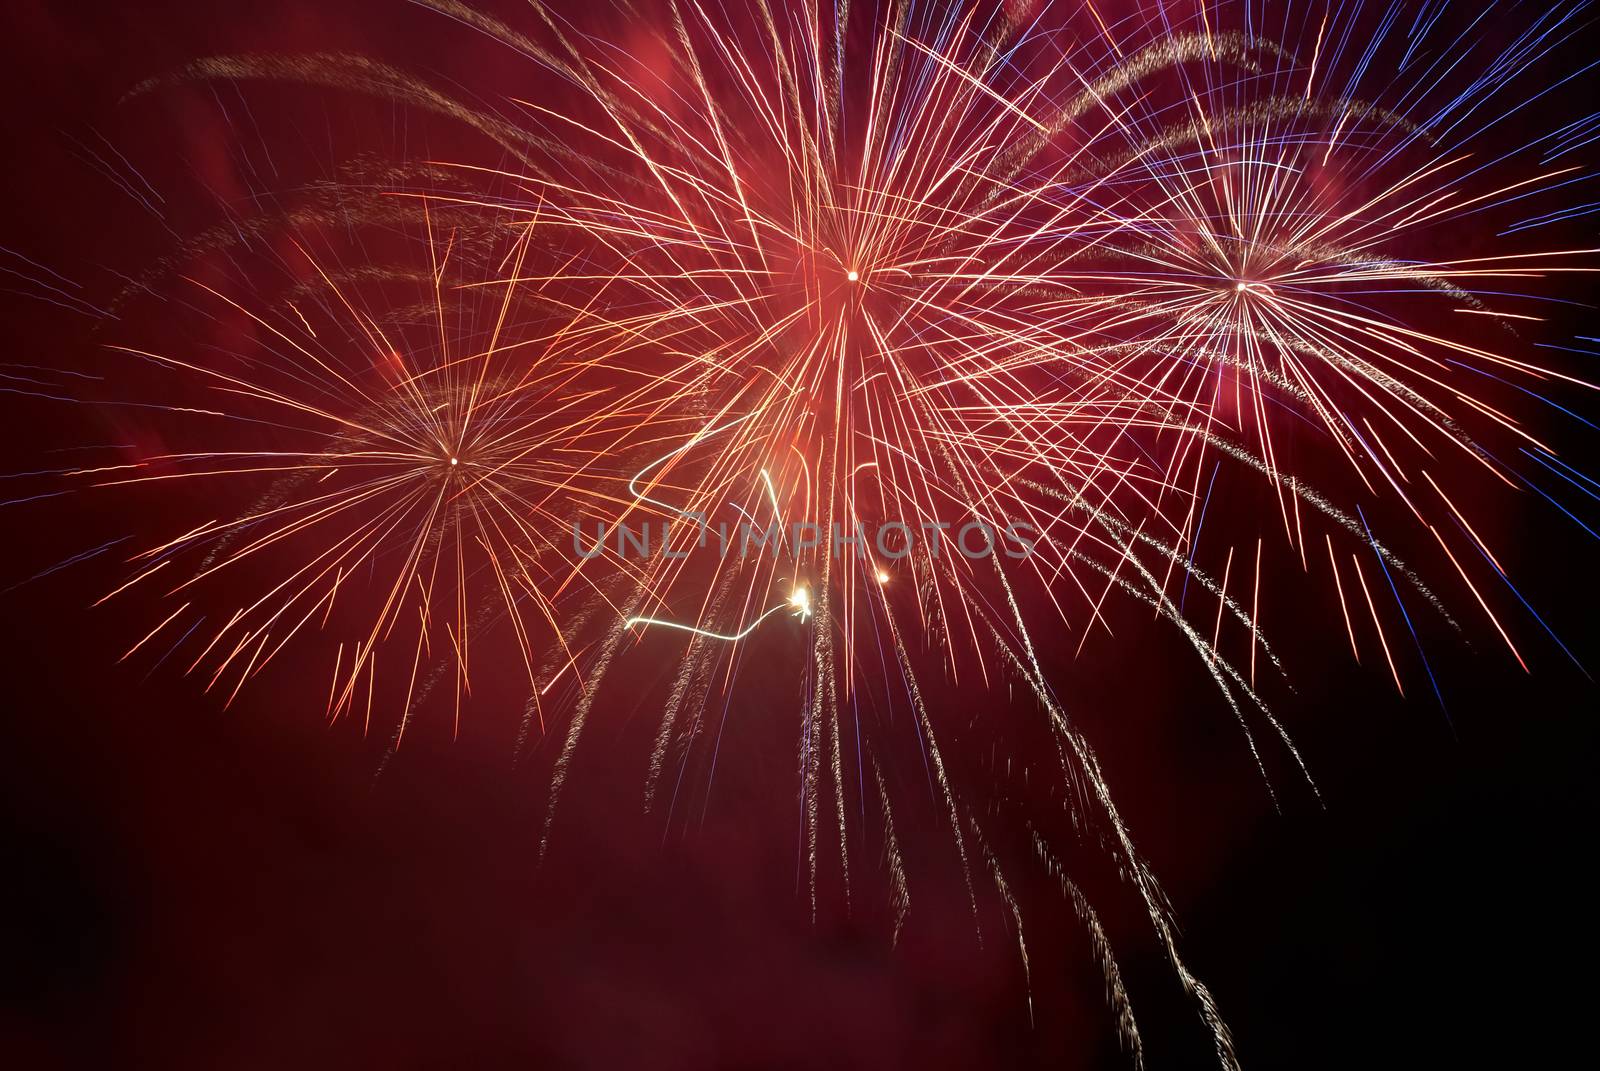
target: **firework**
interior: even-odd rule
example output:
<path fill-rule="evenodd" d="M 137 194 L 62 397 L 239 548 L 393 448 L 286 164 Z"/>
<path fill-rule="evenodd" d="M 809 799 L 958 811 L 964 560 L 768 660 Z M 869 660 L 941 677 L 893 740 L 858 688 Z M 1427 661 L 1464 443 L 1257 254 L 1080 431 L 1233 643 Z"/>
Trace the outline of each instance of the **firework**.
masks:
<path fill-rule="evenodd" d="M 359 715 L 370 727 L 375 697 L 402 712 L 395 730 L 446 668 L 453 680 L 455 719 L 470 688 L 472 636 L 491 619 L 509 623 L 529 681 L 562 640 L 556 608 L 544 590 L 560 572 L 552 543 L 577 469 L 561 461 L 592 419 L 566 373 L 544 369 L 525 349 L 522 326 L 509 290 L 497 302 L 461 301 L 451 262 L 474 256 L 458 233 L 430 228 L 415 247 L 427 258 L 418 266 L 332 267 L 297 243 L 283 266 L 296 280 L 271 308 L 258 309 L 228 294 L 239 281 L 174 280 L 179 299 L 249 339 L 236 349 L 107 347 L 118 395 L 105 388 L 105 402 L 154 414 L 158 437 L 121 452 L 133 458 L 55 473 L 85 490 L 176 487 L 169 500 L 216 512 L 131 554 L 132 573 L 96 605 L 152 593 L 174 607 L 122 657 L 160 650 L 230 701 L 300 637 L 321 633 L 331 664 L 327 716 Z M 495 263 L 517 264 L 525 253 L 525 228 L 507 237 Z M 384 678 L 404 685 L 398 692 L 379 687 Z"/>

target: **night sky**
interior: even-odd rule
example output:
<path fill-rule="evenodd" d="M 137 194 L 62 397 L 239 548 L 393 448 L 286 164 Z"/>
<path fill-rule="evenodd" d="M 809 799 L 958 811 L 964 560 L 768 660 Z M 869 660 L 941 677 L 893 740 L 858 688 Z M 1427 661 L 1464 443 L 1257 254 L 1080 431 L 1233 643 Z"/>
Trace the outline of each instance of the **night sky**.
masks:
<path fill-rule="evenodd" d="M 670 818 L 642 812 L 641 784 L 670 663 L 632 673 L 596 711 L 543 863 L 537 857 L 554 742 L 516 749 L 520 706 L 476 696 L 455 739 L 448 715 L 422 720 L 387 761 L 387 737 L 300 703 L 291 665 L 228 708 L 176 672 L 117 657 L 147 628 L 91 604 L 116 581 L 104 562 L 28 579 L 126 527 L 126 501 L 68 499 L 0 509 L 2 615 L 0 727 L 0 1051 L 9 1067 L 1081 1068 L 1126 1066 L 1087 941 L 1050 877 L 1028 863 L 1027 830 L 997 844 L 1026 912 L 1030 976 L 1024 976 L 1002 904 L 987 894 L 975 920 L 932 799 L 897 814 L 914 894 L 905 933 L 893 945 L 876 842 L 862 840 L 849 909 L 829 878 L 814 922 L 798 860 L 792 717 L 777 698 L 792 667 L 772 640 L 751 643 L 752 687 L 736 699 L 715 780 Z M 1073 698 L 1139 843 L 1172 900 L 1189 963 L 1215 994 L 1247 1067 L 1543 1065 L 1587 1040 L 1593 1022 L 1591 883 L 1600 692 L 1549 641 L 1530 641 L 1526 676 L 1487 631 L 1427 637 L 1445 708 L 1422 685 L 1397 698 L 1382 663 L 1351 664 L 1335 602 L 1297 594 L 1288 575 L 1264 590 L 1265 619 L 1282 623 L 1295 692 L 1275 697 L 1323 791 L 1322 806 L 1282 768 L 1278 814 L 1203 673 L 1143 607 L 1110 608 L 1111 630 L 1045 652 L 1061 692 Z M 131 88 L 204 55 L 359 50 L 484 96 L 518 91 L 518 64 L 421 10 L 380 0 L 252 5 L 164 2 L 124 6 L 16 0 L 4 17 L 5 144 L 0 244 L 73 280 L 97 306 L 238 198 L 323 177 L 351 152 L 481 155 L 473 134 L 372 101 L 305 87 L 195 83 L 127 97 Z M 1600 664 L 1594 541 L 1538 503 L 1514 500 L 1491 521 L 1529 595 L 1575 655 Z M 1137 907 L 1114 895 L 1099 902 L 1134 998 L 1150 1068 L 1213 1066 L 1206 1038 Z M 45 303 L 0 282 L 10 363 L 67 366 L 172 312 L 159 301 L 131 302 L 118 324 Z M 31 471 L 50 448 L 121 432 L 120 417 L 4 396 L 3 471 Z M 114 153 L 124 154 L 162 199 L 159 219 L 105 174 Z M 1593 429 L 1559 430 L 1579 466 L 1597 461 Z M 945 698 L 1004 723 L 1000 703 L 966 687 Z M 1569 332 L 1595 334 L 1592 308 L 1571 307 Z M 1277 507 L 1241 496 L 1221 506 L 1236 513 Z M 1595 243 L 1581 222 L 1568 241 Z"/>

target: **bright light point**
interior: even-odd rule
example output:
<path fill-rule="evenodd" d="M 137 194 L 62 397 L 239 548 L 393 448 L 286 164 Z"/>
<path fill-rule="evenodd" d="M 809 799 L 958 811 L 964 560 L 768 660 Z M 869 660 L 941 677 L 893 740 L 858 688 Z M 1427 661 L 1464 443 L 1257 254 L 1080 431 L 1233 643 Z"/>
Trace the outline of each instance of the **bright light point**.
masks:
<path fill-rule="evenodd" d="M 449 464 L 452 466 L 457 466 L 459 462 L 457 457 L 449 457 Z"/>
<path fill-rule="evenodd" d="M 876 574 L 876 579 L 879 584 L 886 584 L 890 578 L 888 573 L 880 569 Z"/>
<path fill-rule="evenodd" d="M 802 586 L 796 588 L 788 600 L 790 606 L 795 609 L 796 615 L 803 621 L 809 617 L 811 612 L 811 600 L 808 588 Z"/>
<path fill-rule="evenodd" d="M 1234 288 L 1236 293 L 1242 293 L 1246 291 L 1248 283 L 1242 281 L 1237 281 Z"/>
<path fill-rule="evenodd" d="M 852 269 L 847 272 L 847 280 L 851 282 L 857 282 L 860 278 L 859 271 Z"/>

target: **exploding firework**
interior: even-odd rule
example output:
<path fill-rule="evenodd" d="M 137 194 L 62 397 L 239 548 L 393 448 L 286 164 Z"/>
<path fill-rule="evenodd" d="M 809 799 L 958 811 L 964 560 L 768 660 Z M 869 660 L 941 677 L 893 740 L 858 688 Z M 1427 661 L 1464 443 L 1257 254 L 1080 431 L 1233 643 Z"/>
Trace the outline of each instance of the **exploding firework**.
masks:
<path fill-rule="evenodd" d="M 455 718 L 470 687 L 472 636 L 489 621 L 508 623 L 529 679 L 562 645 L 557 610 L 544 591 L 563 572 L 552 534 L 560 530 L 578 469 L 564 461 L 595 420 L 565 371 L 548 369 L 525 350 L 523 313 L 504 290 L 494 302 L 465 299 L 452 262 L 483 258 L 456 231 L 435 232 L 424 208 L 420 264 L 335 267 L 297 243 L 279 268 L 293 280 L 272 308 L 258 308 L 228 292 L 262 286 L 259 280 L 174 280 L 179 298 L 240 339 L 238 347 L 109 345 L 109 385 L 88 401 L 160 414 L 144 442 L 121 449 L 124 459 L 54 473 L 85 489 L 176 486 L 170 500 L 201 517 L 129 556 L 134 572 L 96 605 L 155 592 L 170 608 L 122 657 L 159 650 L 232 701 L 242 686 L 305 634 L 323 634 L 331 661 L 327 716 L 359 715 L 370 728 L 375 700 L 402 713 L 393 723 L 397 741 L 408 715 L 446 669 L 453 681 Z M 516 265 L 525 253 L 527 230 L 520 227 L 505 240 L 495 263 Z"/>

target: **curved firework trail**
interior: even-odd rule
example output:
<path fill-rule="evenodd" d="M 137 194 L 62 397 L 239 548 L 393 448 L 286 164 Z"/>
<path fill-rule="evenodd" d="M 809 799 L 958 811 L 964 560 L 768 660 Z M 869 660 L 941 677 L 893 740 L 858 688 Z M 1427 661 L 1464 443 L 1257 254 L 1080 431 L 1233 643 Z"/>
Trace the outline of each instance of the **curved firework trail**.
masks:
<path fill-rule="evenodd" d="M 126 400 L 199 444 L 48 475 L 69 485 L 163 487 L 186 480 L 273 480 L 250 508 L 173 533 L 136 553 L 127 583 L 179 604 L 128 651 L 168 644 L 230 695 L 347 602 L 360 627 L 334 650 L 329 717 L 392 700 L 400 732 L 440 671 L 454 676 L 457 719 L 470 684 L 469 633 L 509 621 L 528 677 L 530 716 L 563 719 L 540 852 L 555 835 L 561 794 L 609 679 L 653 659 L 675 667 L 655 735 L 644 802 L 671 815 L 690 770 L 710 771 L 749 645 L 782 630 L 793 677 L 797 800 L 812 913 L 821 872 L 835 865 L 847 900 L 864 855 L 849 816 L 877 811 L 897 933 L 914 899 L 897 834 L 892 755 L 920 754 L 977 918 L 984 880 L 1002 905 L 1027 971 L 1024 914 L 992 842 L 1019 827 L 1088 933 L 1131 1062 L 1144 1050 L 1107 932 L 1072 867 L 1099 867 L 1129 886 L 1227 1068 L 1237 1065 L 1222 1011 L 1180 955 L 1173 916 L 1051 667 L 1083 649 L 1115 593 L 1172 625 L 1227 707 L 1274 803 L 1270 771 L 1286 756 L 1315 793 L 1307 763 L 1266 696 L 1288 673 L 1260 623 L 1263 574 L 1332 589 L 1353 655 L 1378 654 L 1400 691 L 1422 678 L 1444 703 L 1423 648 L 1428 616 L 1463 635 L 1489 629 L 1520 664 L 1543 626 L 1473 516 L 1489 496 L 1560 484 L 1593 498 L 1599 484 L 1563 459 L 1544 431 L 1561 396 L 1595 389 L 1535 336 L 1570 277 L 1597 271 L 1597 249 L 1541 245 L 1550 224 L 1582 218 L 1593 117 L 1532 133 L 1517 124 L 1531 102 L 1562 87 L 1540 73 L 1594 15 L 1583 1 L 1523 12 L 1513 30 L 1434 4 L 1336 12 L 1292 4 L 1147 4 L 1114 16 L 1091 5 L 873 2 L 617 5 L 615 14 L 654 43 L 649 61 L 624 48 L 609 12 L 575 19 L 542 2 L 516 27 L 454 0 L 413 0 L 525 60 L 533 90 L 484 109 L 379 60 L 338 55 L 204 58 L 167 80 L 280 78 L 367 94 L 461 122 L 501 150 L 493 160 L 412 160 L 329 188 L 379 192 L 260 222 L 260 230 L 419 225 L 425 264 L 332 270 L 300 248 L 302 284 L 267 313 L 202 282 L 200 296 L 251 322 L 259 355 L 183 355 L 118 344 L 184 382 L 171 400 Z M 1027 769 L 1060 785 L 1060 815 L 1025 814 L 963 792 L 993 729 L 966 709 L 965 688 L 991 698 L 1038 748 Z M 1256 487 L 1267 504 L 1245 541 L 1206 542 L 1226 487 Z M 201 596 L 208 582 L 245 572 L 258 590 L 228 613 Z M 380 648 L 407 684 L 392 697 L 377 685 Z M 422 302 L 373 311 L 402 278 Z M 237 225 L 192 240 L 209 251 L 244 240 Z M 1434 559 L 1404 561 L 1398 546 L 1437 548 Z"/>

